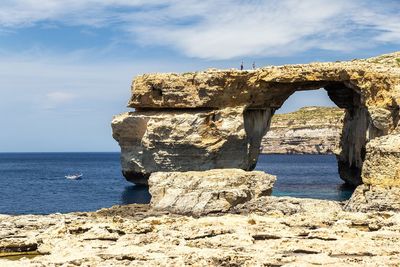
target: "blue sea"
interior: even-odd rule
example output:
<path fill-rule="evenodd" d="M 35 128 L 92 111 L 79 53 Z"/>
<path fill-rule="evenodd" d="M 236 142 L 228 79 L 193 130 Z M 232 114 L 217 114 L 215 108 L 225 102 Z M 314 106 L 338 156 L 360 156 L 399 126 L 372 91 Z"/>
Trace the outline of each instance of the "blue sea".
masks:
<path fill-rule="evenodd" d="M 148 203 L 150 199 L 147 187 L 134 185 L 126 181 L 121 173 L 119 153 L 0 153 L 0 214 L 44 214 L 60 212 L 85 211 L 92 211 L 102 208 L 120 204 L 141 203 Z M 352 190 L 343 186 L 342 180 L 338 176 L 335 156 L 325 155 L 261 155 L 256 169 L 265 171 L 278 176 L 273 195 L 280 196 L 288 196 L 340 200 L 348 199 Z M 65 180 L 65 175 L 78 172 L 84 175 L 82 180 Z"/>
<path fill-rule="evenodd" d="M 277 176 L 277 180 L 274 186 L 273 195 L 278 196 L 288 196 L 306 198 L 310 198 L 336 200 L 340 201 L 349 199 L 355 188 L 347 186 L 339 177 L 336 157 L 333 155 L 260 155 L 256 169 L 264 171 Z"/>

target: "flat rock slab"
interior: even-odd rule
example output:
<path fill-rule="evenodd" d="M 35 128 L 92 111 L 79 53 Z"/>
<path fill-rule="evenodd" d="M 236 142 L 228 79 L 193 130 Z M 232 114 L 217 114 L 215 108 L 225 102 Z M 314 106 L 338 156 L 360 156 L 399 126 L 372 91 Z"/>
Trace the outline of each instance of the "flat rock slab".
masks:
<path fill-rule="evenodd" d="M 270 197 L 261 197 L 246 208 L 242 206 L 238 214 L 227 214 L 209 215 L 198 218 L 162 213 L 149 209 L 148 205 L 118 206 L 92 213 L 79 213 L 46 215 L 0 216 L 0 234 L 9 240 L 3 248 L 12 246 L 21 250 L 20 259 L 0 256 L 0 266 L 36 267 L 59 266 L 333 266 L 397 266 L 400 261 L 400 214 L 392 212 L 348 212 L 341 210 L 339 203 L 320 200 Z M 27 256 L 26 244 L 37 244 L 36 257 Z M 264 210 L 263 206 L 267 206 L 269 210 Z"/>
<path fill-rule="evenodd" d="M 199 172 L 195 171 L 183 172 L 158 172 L 151 175 L 149 181 L 149 189 L 152 196 L 151 205 L 154 209 L 167 211 L 179 214 L 200 215 L 227 211 L 239 204 L 241 204 L 262 196 L 266 196 L 271 194 L 276 177 L 260 171 L 244 171 L 240 169 L 214 169 L 212 170 Z"/>

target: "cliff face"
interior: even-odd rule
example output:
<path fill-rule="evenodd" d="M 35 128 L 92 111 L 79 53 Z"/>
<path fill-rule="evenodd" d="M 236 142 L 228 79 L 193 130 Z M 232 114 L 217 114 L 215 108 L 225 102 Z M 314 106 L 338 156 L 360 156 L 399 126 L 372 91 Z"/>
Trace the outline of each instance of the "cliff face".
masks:
<path fill-rule="evenodd" d="M 283 114 L 275 114 L 272 118 L 270 128 L 267 133 L 263 138 L 261 144 L 261 153 L 268 154 L 332 154 L 339 146 L 343 124 L 344 110 L 332 107 L 306 107 L 294 112 Z"/>
<path fill-rule="evenodd" d="M 398 186 L 398 172 L 387 172 L 386 159 L 390 158 L 391 166 L 399 163 L 399 150 L 397 146 L 381 153 L 379 149 L 388 140 L 397 140 L 399 135 L 400 77 L 399 52 L 364 60 L 355 60 L 347 62 L 317 63 L 262 68 L 251 71 L 227 70 L 211 70 L 200 72 L 177 74 L 173 73 L 155 74 L 147 74 L 137 77 L 132 84 L 132 95 L 128 105 L 137 111 L 116 116 L 112 123 L 114 137 L 121 145 L 123 173 L 127 179 L 136 183 L 145 183 L 152 172 L 160 171 L 200 171 L 212 169 L 237 168 L 251 170 L 255 167 L 260 149 L 262 137 L 268 132 L 272 116 L 290 95 L 297 91 L 312 90 L 324 88 L 332 101 L 345 112 L 337 154 L 338 166 L 340 177 L 349 184 L 358 185 L 368 182 L 368 186 L 382 186 L 379 173 L 386 173 L 384 186 Z M 381 162 L 372 166 L 370 163 L 364 171 L 363 166 L 365 162 Z"/>
<path fill-rule="evenodd" d="M 193 110 L 155 111 L 139 111 L 123 114 L 114 118 L 113 123 L 113 137 L 118 140 L 121 147 L 122 165 L 124 176 L 136 183 L 146 183 L 150 174 L 159 171 L 169 171 L 208 170 L 220 166 L 224 168 L 239 168 L 247 170 L 256 165 L 261 138 L 265 133 L 270 112 L 266 111 L 251 111 L 245 112 L 240 108 L 224 108 L 226 109 L 197 111 Z"/>

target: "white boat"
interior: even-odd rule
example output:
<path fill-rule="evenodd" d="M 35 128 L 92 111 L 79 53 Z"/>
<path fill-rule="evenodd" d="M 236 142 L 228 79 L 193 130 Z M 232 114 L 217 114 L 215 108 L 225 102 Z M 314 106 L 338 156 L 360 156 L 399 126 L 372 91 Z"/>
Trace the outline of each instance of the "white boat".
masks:
<path fill-rule="evenodd" d="M 84 174 L 76 174 L 72 175 L 66 175 L 65 178 L 71 180 L 78 180 L 82 179 L 83 175 Z"/>

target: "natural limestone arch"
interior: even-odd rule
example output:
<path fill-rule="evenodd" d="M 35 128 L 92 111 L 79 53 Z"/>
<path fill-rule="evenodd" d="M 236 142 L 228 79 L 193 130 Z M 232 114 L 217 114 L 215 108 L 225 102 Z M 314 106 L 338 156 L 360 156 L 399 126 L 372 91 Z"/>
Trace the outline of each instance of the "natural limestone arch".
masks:
<path fill-rule="evenodd" d="M 279 107 L 294 93 L 298 91 L 316 90 L 322 87 L 327 93 L 330 99 L 340 108 L 345 109 L 345 114 L 340 142 L 340 149 L 336 155 L 338 163 L 338 169 L 340 177 L 348 184 L 356 186 L 362 183 L 361 176 L 362 167 L 365 157 L 365 151 L 366 143 L 372 138 L 383 135 L 382 131 L 371 124 L 372 120 L 369 114 L 368 109 L 362 99 L 360 91 L 357 87 L 349 85 L 347 82 L 336 82 L 325 81 L 321 82 L 313 82 L 282 84 L 276 84 L 276 88 L 283 87 L 291 87 L 290 93 L 284 95 Z M 253 169 L 256 165 L 259 153 L 259 149 L 262 138 L 267 133 L 271 119 L 277 107 L 261 109 L 253 108 L 247 108 L 244 112 L 245 129 L 249 139 L 251 163 L 249 169 Z"/>
<path fill-rule="evenodd" d="M 250 171 L 255 166 L 258 156 L 261 139 L 266 133 L 272 116 L 290 95 L 297 91 L 324 88 L 333 102 L 340 107 L 346 109 L 343 131 L 338 156 L 339 174 L 343 180 L 354 185 L 364 184 L 385 186 L 397 183 L 400 177 L 387 177 L 378 181 L 374 178 L 364 179 L 364 172 L 369 173 L 371 168 L 364 170 L 363 165 L 367 162 L 369 167 L 372 154 L 375 161 L 378 157 L 372 147 L 367 147 L 371 140 L 387 136 L 398 136 L 398 130 L 400 94 L 400 69 L 397 62 L 400 52 L 375 58 L 348 62 L 316 63 L 263 68 L 252 71 L 224 70 L 210 70 L 202 72 L 184 73 L 147 74 L 137 77 L 132 84 L 132 95 L 129 105 L 136 111 L 116 116 L 113 120 L 113 136 L 120 143 L 122 154 L 121 159 L 124 176 L 135 183 L 145 183 L 150 173 L 158 171 L 176 171 L 205 170 L 217 168 L 239 168 Z M 373 172 L 379 172 L 379 168 L 386 168 L 382 162 L 380 167 L 374 166 Z M 400 158 L 395 150 L 387 153 L 396 154 L 394 162 Z M 400 164 L 391 167 L 400 172 Z"/>

